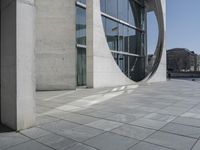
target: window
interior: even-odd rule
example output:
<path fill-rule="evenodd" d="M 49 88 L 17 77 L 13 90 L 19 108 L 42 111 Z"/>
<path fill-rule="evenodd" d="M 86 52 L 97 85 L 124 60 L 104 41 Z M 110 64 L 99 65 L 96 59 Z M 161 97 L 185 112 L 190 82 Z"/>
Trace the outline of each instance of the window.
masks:
<path fill-rule="evenodd" d="M 118 44 L 118 23 L 117 23 L 114 21 L 107 19 L 106 20 L 106 36 L 108 44 L 111 50 L 118 50 L 117 46 Z"/>
<path fill-rule="evenodd" d="M 77 11 L 76 22 L 76 30 L 77 44 L 84 45 L 86 45 L 86 10 L 84 8 L 78 7 L 77 7 Z"/>
<path fill-rule="evenodd" d="M 101 0 L 101 4 L 102 18 L 103 24 L 108 45 L 116 62 L 123 73 L 128 77 L 132 79 L 137 81 L 141 79 L 144 75 L 145 71 L 144 65 L 146 60 L 145 58 L 146 52 L 144 44 L 145 40 L 145 15 L 143 3 L 139 3 L 134 0 Z"/>

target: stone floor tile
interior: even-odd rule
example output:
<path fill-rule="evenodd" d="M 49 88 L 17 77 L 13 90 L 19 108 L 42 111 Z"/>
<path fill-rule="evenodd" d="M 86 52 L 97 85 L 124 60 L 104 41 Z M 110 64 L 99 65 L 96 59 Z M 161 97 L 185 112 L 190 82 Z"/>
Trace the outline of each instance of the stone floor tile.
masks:
<path fill-rule="evenodd" d="M 96 149 L 86 145 L 79 143 L 74 146 L 68 149 L 69 150 L 96 150 Z"/>
<path fill-rule="evenodd" d="M 70 113 L 71 114 L 66 114 L 66 115 L 62 117 L 62 119 L 76 123 L 81 124 L 87 124 L 98 120 L 100 119 L 88 116 L 78 114 Z"/>
<path fill-rule="evenodd" d="M 99 118 L 104 118 L 114 115 L 115 113 L 103 111 L 94 111 L 90 113 L 87 114 L 90 116 L 96 117 Z M 96 108 L 95 106 L 94 108 Z"/>
<path fill-rule="evenodd" d="M 188 110 L 188 108 L 173 107 L 172 107 L 168 107 L 160 111 L 159 112 L 159 113 L 164 114 L 174 115 L 177 116 L 182 114 Z"/>
<path fill-rule="evenodd" d="M 128 125 L 124 125 L 122 126 L 117 128 L 111 131 L 111 132 L 121 135 L 126 136 L 132 138 L 139 139 L 137 140 L 142 140 L 149 136 L 150 135 L 154 132 L 156 131 L 154 130 L 152 130 L 148 129 L 135 126 Z"/>
<path fill-rule="evenodd" d="M 190 137 L 195 138 L 199 138 L 200 136 L 200 128 L 189 126 L 178 124 L 172 123 L 170 123 L 168 124 L 160 130 L 164 131 L 177 134 Z"/>
<path fill-rule="evenodd" d="M 151 114 L 150 114 L 146 116 L 145 117 L 145 118 L 158 121 L 169 122 L 175 119 L 176 117 L 176 116 L 165 114 L 153 113 Z"/>
<path fill-rule="evenodd" d="M 125 123 L 129 123 L 134 121 L 138 119 L 139 118 L 134 116 L 134 115 L 120 114 L 116 114 L 111 116 L 110 116 L 105 119 L 108 119 L 114 121 Z"/>
<path fill-rule="evenodd" d="M 69 129 L 64 130 L 62 133 L 58 133 L 61 135 L 75 140 L 81 142 L 93 137 L 103 133 L 104 131 L 97 129 L 86 126 L 80 126 L 75 128 Z"/>
<path fill-rule="evenodd" d="M 96 148 L 100 150 L 126 150 L 130 147 L 136 144 L 137 142 L 138 144 L 138 141 L 133 139 L 122 136 L 112 133 L 107 132 L 107 133 L 102 134 L 91 139 L 85 142 L 86 144 Z"/>
<path fill-rule="evenodd" d="M 46 116 L 40 116 L 36 117 L 36 125 L 39 125 L 52 122 L 60 120 L 57 118 L 53 117 L 45 115 Z"/>
<path fill-rule="evenodd" d="M 21 131 L 22 134 L 31 138 L 34 139 L 44 136 L 48 134 L 50 134 L 50 132 L 48 132 L 42 129 L 35 127 L 33 128 L 32 128 Z"/>
<path fill-rule="evenodd" d="M 122 123 L 116 122 L 105 120 L 101 119 L 103 120 L 99 120 L 88 124 L 86 125 L 92 127 L 99 129 L 107 131 L 109 131 L 122 125 Z"/>
<path fill-rule="evenodd" d="M 136 125 L 142 127 L 153 129 L 158 130 L 167 124 L 167 122 L 160 121 L 154 120 L 143 118 L 141 119 L 139 119 L 135 121 L 130 123 L 132 125 Z"/>
<path fill-rule="evenodd" d="M 33 141 L 30 141 L 22 144 L 20 144 L 15 146 L 8 149 L 6 150 L 54 150 L 37 142 Z"/>
<path fill-rule="evenodd" d="M 151 143 L 160 145 L 166 147 L 167 147 L 178 150 L 190 150 L 190 149 L 192 146 L 196 141 L 196 139 L 185 137 L 173 134 L 161 132 L 159 131 L 155 133 L 146 139 L 144 140 Z"/>
<path fill-rule="evenodd" d="M 50 132 L 59 133 L 57 134 L 62 133 L 65 131 L 65 130 L 77 127 L 81 126 L 80 125 L 70 122 L 61 120 L 59 121 L 58 121 L 42 125 L 38 126 L 41 128 L 49 131 Z"/>
<path fill-rule="evenodd" d="M 192 149 L 193 150 L 200 150 L 200 141 L 198 141 L 194 146 Z"/>
<path fill-rule="evenodd" d="M 16 145 L 17 144 L 23 143 L 31 139 L 29 139 L 29 138 L 22 135 L 18 133 L 12 132 L 6 132 L 4 133 L 0 133 L 0 149 L 4 149 L 9 147 L 12 146 Z"/>
<path fill-rule="evenodd" d="M 73 140 L 68 138 L 65 138 L 61 136 L 59 136 L 55 134 L 49 134 L 40 138 L 36 139 L 38 142 L 43 143 L 43 144 L 48 146 L 57 150 L 64 150 L 74 145 L 75 144 L 77 143 Z"/>
<path fill-rule="evenodd" d="M 200 127 L 200 119 L 196 119 L 188 117 L 180 117 L 176 118 L 176 119 L 171 122 L 173 122 L 177 123 L 191 126 Z"/>
<path fill-rule="evenodd" d="M 141 142 L 137 144 L 136 145 L 129 149 L 127 150 L 172 150 L 164 147 L 162 147 L 157 145 L 144 142 Z"/>

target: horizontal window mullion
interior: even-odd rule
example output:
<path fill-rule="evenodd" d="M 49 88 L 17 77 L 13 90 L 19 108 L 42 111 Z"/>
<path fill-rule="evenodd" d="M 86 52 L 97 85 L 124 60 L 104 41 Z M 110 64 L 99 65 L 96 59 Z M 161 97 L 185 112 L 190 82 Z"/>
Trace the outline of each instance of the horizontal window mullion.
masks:
<path fill-rule="evenodd" d="M 78 44 L 76 44 L 76 47 L 81 48 L 87 48 L 86 45 Z"/>
<path fill-rule="evenodd" d="M 138 57 L 144 57 L 142 56 L 137 54 L 129 53 L 121 51 L 119 51 L 111 50 L 112 53 L 120 54 L 129 56 Z"/>
<path fill-rule="evenodd" d="M 87 6 L 85 4 L 78 1 L 76 1 L 76 5 L 82 8 L 86 9 Z"/>
<path fill-rule="evenodd" d="M 107 14 L 102 12 L 101 14 L 103 14 L 101 15 L 107 18 L 122 24 L 127 26 L 131 28 L 141 32 L 145 32 L 145 31 L 128 23 L 124 21 L 111 16 Z"/>

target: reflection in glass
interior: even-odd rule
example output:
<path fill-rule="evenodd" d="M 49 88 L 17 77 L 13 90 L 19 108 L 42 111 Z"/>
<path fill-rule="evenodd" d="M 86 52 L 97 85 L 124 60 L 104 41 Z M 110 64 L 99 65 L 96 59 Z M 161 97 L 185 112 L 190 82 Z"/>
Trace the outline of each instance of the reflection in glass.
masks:
<path fill-rule="evenodd" d="M 146 61 L 145 56 L 146 58 L 145 41 L 145 15 L 144 6 L 141 2 L 140 4 L 134 0 L 101 0 L 101 11 L 109 15 L 110 16 L 102 15 L 102 19 L 106 37 L 109 47 L 112 51 L 113 56 L 116 62 L 121 70 L 126 76 L 135 81 L 139 81 L 143 79 L 145 75 L 145 67 Z M 115 19 L 111 18 L 114 17 Z"/>
<path fill-rule="evenodd" d="M 83 8 L 79 7 L 75 8 L 77 9 L 76 24 L 76 30 L 77 44 L 86 45 L 86 10 Z"/>
<path fill-rule="evenodd" d="M 118 23 L 117 23 L 114 21 L 107 19 L 106 20 L 106 35 L 108 44 L 111 50 L 118 50 L 117 46 L 118 44 Z"/>

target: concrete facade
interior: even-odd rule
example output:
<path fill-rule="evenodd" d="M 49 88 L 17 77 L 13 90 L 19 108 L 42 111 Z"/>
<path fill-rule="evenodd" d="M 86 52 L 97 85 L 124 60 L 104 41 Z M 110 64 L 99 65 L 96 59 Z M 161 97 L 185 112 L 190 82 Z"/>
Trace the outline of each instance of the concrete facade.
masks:
<path fill-rule="evenodd" d="M 35 121 L 35 110 L 34 94 L 35 90 L 57 90 L 76 89 L 77 85 L 77 62 L 76 27 L 76 0 L 1 0 L 1 122 L 6 125 L 15 130 L 19 130 L 31 127 Z M 104 29 L 101 16 L 100 4 L 100 0 L 87 0 L 86 7 L 87 20 L 86 23 L 87 35 L 86 54 L 86 78 L 86 86 L 90 88 L 109 87 L 124 85 L 138 84 L 127 77 L 121 70 L 115 61 L 106 40 Z M 154 11 L 157 17 L 160 32 L 155 56 L 156 60 L 151 71 L 142 82 L 157 82 L 166 80 L 166 62 L 165 41 L 165 0 L 155 1 L 146 0 L 146 3 L 149 4 L 149 11 Z"/>
<path fill-rule="evenodd" d="M 34 93 L 35 89 L 34 74 L 34 49 L 35 45 L 34 34 L 34 29 L 35 21 L 34 23 L 35 13 L 34 0 L 1 0 L 1 122 L 6 125 L 13 129 L 18 130 L 30 127 L 34 124 Z"/>
<path fill-rule="evenodd" d="M 65 0 L 58 1 L 50 0 L 44 1 L 36 0 L 37 13 L 36 22 L 36 84 L 37 90 L 53 90 L 76 89 L 76 62 L 77 56 L 75 31 L 76 7 L 76 0 L 63 1 Z M 107 87 L 119 85 L 138 84 L 124 75 L 116 63 L 111 53 L 107 43 L 101 17 L 100 0 L 94 0 L 92 1 L 87 1 L 86 5 L 87 7 L 86 12 L 87 16 L 86 23 L 87 36 L 86 60 L 87 64 L 86 75 L 86 87 Z M 166 81 L 166 62 L 165 39 L 166 24 L 165 15 L 165 0 L 157 1 L 150 1 L 147 0 L 145 4 L 149 7 L 146 11 L 154 11 L 157 18 L 159 29 L 159 37 L 155 54 L 156 60 L 151 71 L 142 82 L 153 82 Z"/>
<path fill-rule="evenodd" d="M 36 10 L 37 8 L 36 15 L 36 84 L 37 90 L 58 90 L 71 89 L 75 89 L 76 85 L 76 50 L 75 25 L 76 11 L 75 0 L 36 0 Z"/>

